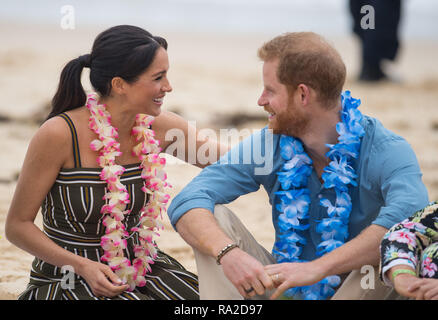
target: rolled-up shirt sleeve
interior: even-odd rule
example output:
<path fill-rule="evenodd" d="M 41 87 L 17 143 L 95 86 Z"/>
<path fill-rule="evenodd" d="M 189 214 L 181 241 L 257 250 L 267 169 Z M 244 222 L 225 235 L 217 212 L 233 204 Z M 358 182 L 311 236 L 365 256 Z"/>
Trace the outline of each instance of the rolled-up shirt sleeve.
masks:
<path fill-rule="evenodd" d="M 378 215 L 373 223 L 389 229 L 396 224 L 412 215 L 415 212 L 425 207 L 428 203 L 428 193 L 426 188 L 422 181 L 422 174 L 415 154 L 408 142 L 401 138 L 393 138 L 386 141 L 375 148 L 374 152 L 375 160 L 373 173 L 380 186 L 380 191 L 384 201 L 384 206 L 382 206 Z"/>
<path fill-rule="evenodd" d="M 266 166 L 266 163 L 257 163 L 257 157 L 254 156 L 254 151 L 259 150 L 263 152 L 262 156 L 266 156 L 265 140 L 266 130 L 264 129 L 249 137 L 233 148 L 216 163 L 204 168 L 199 175 L 192 180 L 172 201 L 167 212 L 174 229 L 178 220 L 188 211 L 195 208 L 205 208 L 213 213 L 215 204 L 226 204 L 231 202 L 240 196 L 246 194 L 256 191 L 260 188 L 261 181 L 265 175 L 258 174 L 256 170 Z M 262 144 L 261 149 L 259 144 Z"/>

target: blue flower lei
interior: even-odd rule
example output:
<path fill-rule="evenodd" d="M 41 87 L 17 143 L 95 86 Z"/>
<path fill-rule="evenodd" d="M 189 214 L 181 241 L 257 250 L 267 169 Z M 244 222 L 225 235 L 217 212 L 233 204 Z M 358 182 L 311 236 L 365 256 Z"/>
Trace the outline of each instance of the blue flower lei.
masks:
<path fill-rule="evenodd" d="M 321 234 L 321 241 L 317 247 L 317 255 L 321 256 L 343 245 L 348 237 L 348 229 L 349 217 L 352 206 L 351 199 L 348 193 L 348 185 L 357 186 L 356 180 L 357 176 L 351 165 L 351 161 L 358 158 L 361 144 L 361 138 L 365 132 L 361 125 L 362 115 L 358 108 L 361 103 L 360 99 L 352 98 L 350 91 L 346 91 L 341 94 L 342 109 L 340 113 L 341 121 L 335 127 L 339 135 L 337 145 L 326 144 L 330 149 L 326 155 L 331 161 L 322 174 L 323 188 L 334 188 L 336 199 L 334 204 L 326 198 L 320 199 L 320 205 L 327 207 L 327 218 L 323 218 L 317 225 L 316 231 Z M 312 171 L 312 160 L 304 151 L 302 143 L 297 139 L 290 136 L 281 135 L 280 144 L 281 155 L 285 162 L 281 171 L 277 173 L 281 187 L 281 191 L 276 192 L 280 200 L 276 207 L 280 214 L 278 218 L 278 227 L 279 233 L 273 249 L 273 253 L 278 263 L 285 262 L 305 262 L 299 258 L 307 240 L 299 233 L 309 228 L 309 224 L 304 224 L 303 221 L 309 218 L 310 193 L 307 187 L 308 179 Z M 327 277 L 315 284 L 308 286 L 290 288 L 284 294 L 289 297 L 297 297 L 308 300 L 315 300 L 326 299 L 332 296 L 335 292 L 334 288 L 340 284 L 340 277 L 335 275 Z"/>

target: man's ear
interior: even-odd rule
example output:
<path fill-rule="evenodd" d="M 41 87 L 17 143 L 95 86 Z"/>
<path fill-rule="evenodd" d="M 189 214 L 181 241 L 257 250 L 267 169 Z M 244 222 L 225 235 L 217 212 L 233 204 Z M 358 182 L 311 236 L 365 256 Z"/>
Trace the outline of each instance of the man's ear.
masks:
<path fill-rule="evenodd" d="M 119 95 L 124 94 L 126 89 L 126 81 L 119 77 L 113 77 L 111 81 L 112 89 L 114 92 L 115 93 Z"/>
<path fill-rule="evenodd" d="M 310 101 L 310 93 L 311 95 L 310 89 L 307 85 L 303 84 L 299 84 L 297 87 L 296 92 L 298 95 L 299 103 L 304 106 L 308 105 Z"/>

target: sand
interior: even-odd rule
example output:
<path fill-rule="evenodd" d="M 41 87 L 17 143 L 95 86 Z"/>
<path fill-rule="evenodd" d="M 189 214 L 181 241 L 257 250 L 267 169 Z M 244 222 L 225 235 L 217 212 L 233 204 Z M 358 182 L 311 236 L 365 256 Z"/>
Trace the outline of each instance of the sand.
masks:
<path fill-rule="evenodd" d="M 0 36 L 2 43 L 0 50 L 0 137 L 0 236 L 0 299 L 15 299 L 27 284 L 30 265 L 33 257 L 8 242 L 4 233 L 4 224 L 28 143 L 38 127 L 34 120 L 37 116 L 41 117 L 55 90 L 62 66 L 69 60 L 89 51 L 94 37 L 102 29 L 81 29 L 65 31 L 56 26 L 52 27 L 17 25 L 0 25 Z M 222 128 L 257 129 L 266 125 L 267 116 L 256 103 L 262 87 L 261 76 L 261 63 L 256 56 L 256 50 L 265 41 L 271 38 L 273 34 L 204 34 L 166 33 L 161 35 L 168 39 L 171 69 L 169 75 L 174 90 L 166 99 L 164 108 L 180 113 L 188 120 L 195 121 L 198 128 L 212 128 L 217 131 Z M 415 40 L 403 40 L 403 47 L 396 63 L 390 66 L 402 82 L 365 85 L 354 81 L 358 68 L 358 42 L 352 36 L 343 38 L 329 38 L 344 58 L 349 72 L 345 88 L 352 90 L 353 96 L 362 98 L 361 112 L 380 119 L 387 128 L 406 138 L 416 152 L 431 200 L 438 199 L 438 90 L 438 66 L 435 59 L 438 54 L 438 43 Z M 267 195 L 263 189 L 242 197 L 228 205 L 243 221 L 261 244 L 270 250 L 273 243 L 273 229 Z M 188 269 L 196 273 L 196 266 L 191 249 L 173 229 L 165 216 L 165 229 L 158 240 L 161 249 L 178 259 Z M 178 193 L 201 170 L 188 164 L 172 162 L 168 167 L 169 180 L 173 185 L 172 196 Z M 84 73 L 84 87 L 89 89 L 86 71 Z M 36 224 L 41 226 L 41 214 L 37 215 Z"/>

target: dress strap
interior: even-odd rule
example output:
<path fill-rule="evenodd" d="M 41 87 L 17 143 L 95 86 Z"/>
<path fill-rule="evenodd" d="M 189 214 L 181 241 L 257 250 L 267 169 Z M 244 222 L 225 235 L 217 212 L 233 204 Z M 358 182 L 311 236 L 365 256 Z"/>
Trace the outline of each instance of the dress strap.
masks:
<path fill-rule="evenodd" d="M 79 147 L 78 139 L 76 129 L 73 122 L 69 116 L 65 113 L 62 113 L 58 115 L 66 121 L 70 129 L 72 137 L 73 147 L 73 152 L 74 162 L 75 168 L 79 168 L 81 167 L 81 163 Z"/>

